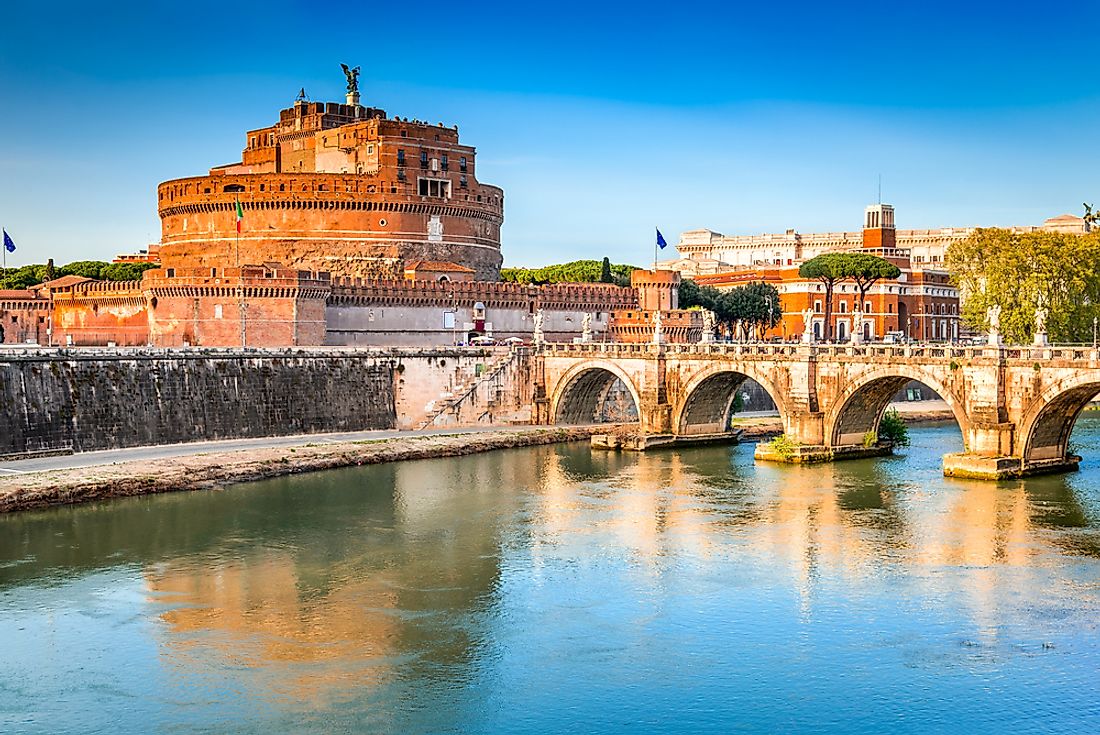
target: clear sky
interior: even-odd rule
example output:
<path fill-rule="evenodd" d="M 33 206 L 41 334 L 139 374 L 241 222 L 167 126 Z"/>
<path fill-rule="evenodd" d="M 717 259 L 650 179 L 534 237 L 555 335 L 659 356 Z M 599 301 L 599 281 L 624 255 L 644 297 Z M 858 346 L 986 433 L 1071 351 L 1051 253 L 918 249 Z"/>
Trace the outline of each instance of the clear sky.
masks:
<path fill-rule="evenodd" d="M 345 85 L 339 62 L 362 66 L 362 101 L 393 114 L 459 125 L 462 141 L 478 148 L 479 179 L 506 189 L 503 246 L 507 265 L 536 265 L 584 256 L 643 264 L 651 257 L 654 225 L 673 243 L 682 230 L 705 227 L 729 234 L 856 229 L 882 175 L 884 200 L 896 205 L 898 227 L 1032 224 L 1100 199 L 1100 54 L 1100 2 L 899 2 L 545 3 L 206 3 L 59 3 L 44 5 L 16 1 L 0 4 L 0 220 L 19 245 L 9 264 L 109 258 L 159 239 L 154 187 L 164 179 L 203 174 L 210 166 L 239 160 L 245 130 L 270 124 L 303 86 L 313 99 L 341 101 Z"/>

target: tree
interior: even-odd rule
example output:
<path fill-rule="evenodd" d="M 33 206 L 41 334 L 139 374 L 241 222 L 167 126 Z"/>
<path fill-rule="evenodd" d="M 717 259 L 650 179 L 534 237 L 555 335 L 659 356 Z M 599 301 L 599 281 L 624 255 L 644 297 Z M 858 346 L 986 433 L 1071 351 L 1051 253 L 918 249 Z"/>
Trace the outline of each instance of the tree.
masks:
<path fill-rule="evenodd" d="M 41 283 L 45 280 L 46 266 L 42 264 L 33 264 L 15 268 L 10 268 L 0 271 L 0 288 L 9 289 L 25 289 Z"/>
<path fill-rule="evenodd" d="M 128 281 L 141 280 L 143 272 L 160 266 L 151 263 L 114 263 L 105 266 L 100 272 L 102 280 L 113 281 Z"/>
<path fill-rule="evenodd" d="M 100 279 L 102 269 L 109 265 L 103 261 L 77 261 L 68 264 L 61 267 L 58 272 L 60 276 L 71 275 L 75 275 L 93 279 Z"/>
<path fill-rule="evenodd" d="M 960 291 L 963 321 L 979 331 L 988 330 L 988 309 L 995 304 L 1001 307 L 1000 332 L 1009 343 L 1027 344 L 1033 340 L 1035 326 L 1035 310 L 1040 306 L 1048 310 L 1047 331 L 1053 342 L 1088 342 L 1092 341 L 1093 319 L 1100 318 L 1100 232 L 1081 234 L 1049 232 L 1016 233 L 996 228 L 981 228 L 964 241 L 951 244 L 946 254 L 946 265 Z"/>
<path fill-rule="evenodd" d="M 614 277 L 612 273 L 611 266 L 609 258 L 605 256 L 602 262 L 600 280 L 601 283 L 614 283 Z"/>
<path fill-rule="evenodd" d="M 744 302 L 745 319 L 755 330 L 758 339 L 762 339 L 765 332 L 780 323 L 782 316 L 782 310 L 779 291 L 774 285 L 762 282 L 754 282 L 741 287 L 745 296 Z"/>
<path fill-rule="evenodd" d="M 535 269 L 521 268 L 505 268 L 501 270 L 501 280 L 506 281 L 533 284 L 540 284 L 571 282 L 600 282 L 603 274 L 602 262 L 594 260 L 579 260 L 561 264 L 550 265 Z M 631 273 L 636 267 L 627 265 L 615 265 L 609 263 L 614 283 L 618 285 L 629 285 Z"/>
<path fill-rule="evenodd" d="M 847 278 L 845 253 L 825 253 L 803 263 L 799 268 L 799 277 L 807 279 L 816 280 L 824 284 L 824 307 L 825 329 L 824 339 L 829 342 L 832 338 L 832 305 L 834 288 L 836 283 Z"/>
<path fill-rule="evenodd" d="M 883 258 L 866 253 L 853 252 L 842 253 L 844 266 L 843 270 L 847 277 L 855 281 L 859 294 L 858 309 L 862 311 L 867 291 L 878 281 L 884 279 L 894 279 L 900 276 L 900 269 L 896 266 Z"/>

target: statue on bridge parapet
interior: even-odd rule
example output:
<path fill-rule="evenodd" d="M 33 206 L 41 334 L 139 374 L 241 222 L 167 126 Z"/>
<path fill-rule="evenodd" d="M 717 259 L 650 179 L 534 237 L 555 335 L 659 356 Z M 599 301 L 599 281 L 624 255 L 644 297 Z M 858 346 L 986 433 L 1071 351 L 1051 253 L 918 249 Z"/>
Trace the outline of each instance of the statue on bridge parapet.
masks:
<path fill-rule="evenodd" d="M 804 327 L 801 339 L 803 344 L 812 344 L 814 341 L 813 326 L 812 322 L 815 312 L 813 308 L 807 307 L 802 313 L 804 323 Z"/>
<path fill-rule="evenodd" d="M 708 309 L 702 309 L 702 320 L 703 324 L 700 342 L 702 344 L 709 344 L 715 342 L 716 316 L 715 312 Z"/>
<path fill-rule="evenodd" d="M 849 342 L 854 345 L 859 345 L 863 343 L 863 327 L 862 329 L 863 314 L 862 310 L 857 309 L 852 312 L 852 328 Z"/>
<path fill-rule="evenodd" d="M 582 323 L 581 341 L 585 343 L 593 342 L 592 318 L 593 320 L 592 314 L 587 312 L 583 314 Z"/>
<path fill-rule="evenodd" d="M 664 341 L 662 329 L 662 319 L 661 312 L 659 309 L 654 312 L 653 322 L 654 326 L 653 333 L 653 344 L 662 344 Z"/>
<path fill-rule="evenodd" d="M 1048 311 L 1042 304 L 1035 308 L 1035 331 L 1033 345 L 1043 347 L 1049 344 L 1048 336 L 1046 326 L 1048 315 Z"/>
<path fill-rule="evenodd" d="M 1083 218 L 1085 232 L 1091 232 L 1093 227 L 1100 221 L 1100 211 L 1094 212 L 1092 204 L 1086 203 L 1082 203 L 1085 211 Z"/>
<path fill-rule="evenodd" d="M 542 346 L 545 341 L 543 331 L 543 326 L 544 316 L 543 311 L 540 307 L 535 313 L 533 319 L 533 345 L 537 348 Z"/>
<path fill-rule="evenodd" d="M 989 327 L 988 340 L 988 345 L 999 347 L 1002 343 L 1000 332 L 999 330 L 1001 309 L 1000 305 L 994 304 L 987 309 L 987 319 Z"/>

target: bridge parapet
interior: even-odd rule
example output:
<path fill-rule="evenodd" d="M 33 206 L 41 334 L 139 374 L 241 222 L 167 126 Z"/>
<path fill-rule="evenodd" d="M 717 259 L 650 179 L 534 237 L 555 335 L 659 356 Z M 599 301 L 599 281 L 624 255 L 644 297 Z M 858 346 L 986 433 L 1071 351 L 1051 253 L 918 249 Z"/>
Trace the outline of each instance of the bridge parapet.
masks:
<path fill-rule="evenodd" d="M 940 395 L 952 410 L 964 437 L 964 464 L 979 466 L 971 475 L 997 477 L 1069 468 L 1077 461 L 1068 455 L 1068 436 L 1079 413 L 1100 390 L 1100 351 L 1088 345 L 1018 346 L 957 345 L 940 343 L 890 344 L 814 344 L 761 342 L 757 343 L 658 344 L 585 343 L 544 345 L 537 354 L 542 366 L 543 388 L 551 406 L 545 420 L 581 420 L 594 414 L 589 402 L 614 392 L 612 384 L 620 379 L 636 403 L 642 434 L 707 435 L 728 427 L 731 408 L 740 385 L 751 377 L 769 393 L 779 409 L 788 439 L 816 451 L 816 456 L 859 455 L 848 451 L 876 438 L 881 417 L 892 397 L 911 379 L 926 384 Z"/>
<path fill-rule="evenodd" d="M 764 342 L 701 343 L 695 344 L 667 344 L 591 342 L 587 343 L 547 343 L 541 349 L 543 354 L 558 356 L 575 356 L 588 355 L 636 357 L 641 355 L 684 356 L 756 357 L 804 359 L 808 358 L 869 361 L 917 360 L 923 363 L 948 363 L 952 361 L 1003 361 L 1007 363 L 1040 361 L 1100 365 L 1100 348 L 1082 345 L 1050 346 L 969 346 L 939 343 L 885 344 L 816 344 Z"/>

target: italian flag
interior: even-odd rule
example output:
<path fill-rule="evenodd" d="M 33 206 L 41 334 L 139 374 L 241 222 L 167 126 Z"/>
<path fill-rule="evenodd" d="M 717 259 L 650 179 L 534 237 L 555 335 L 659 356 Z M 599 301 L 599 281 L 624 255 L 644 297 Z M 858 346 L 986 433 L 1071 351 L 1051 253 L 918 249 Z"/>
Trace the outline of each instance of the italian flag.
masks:
<path fill-rule="evenodd" d="M 238 197 L 236 200 L 236 230 L 238 234 L 241 232 L 242 223 L 243 219 L 243 209 Z"/>

